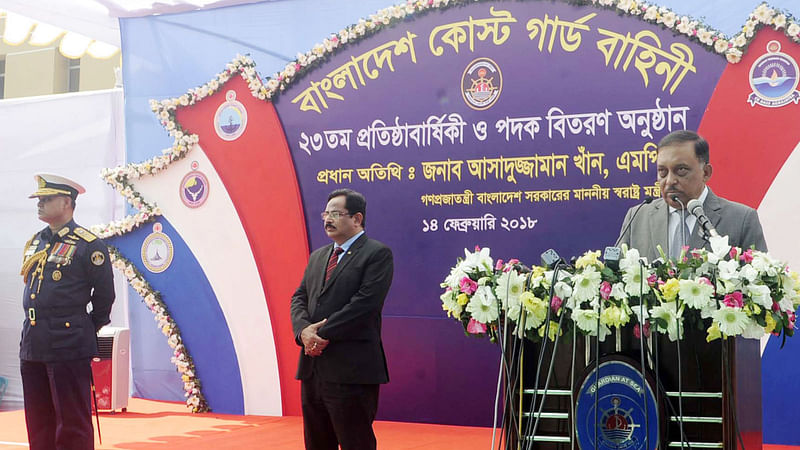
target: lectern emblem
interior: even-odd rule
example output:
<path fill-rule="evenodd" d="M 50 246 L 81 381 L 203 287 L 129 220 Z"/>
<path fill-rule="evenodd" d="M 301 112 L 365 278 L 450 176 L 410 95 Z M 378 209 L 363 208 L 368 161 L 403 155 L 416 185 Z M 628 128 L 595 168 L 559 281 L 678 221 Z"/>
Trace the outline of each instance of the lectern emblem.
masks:
<path fill-rule="evenodd" d="M 615 450 L 652 450 L 658 448 L 659 440 L 659 421 L 655 397 L 648 384 L 644 383 L 640 372 L 630 364 L 619 360 L 610 360 L 601 364 L 598 377 L 593 369 L 585 378 L 576 400 L 576 435 L 580 449 Z"/>

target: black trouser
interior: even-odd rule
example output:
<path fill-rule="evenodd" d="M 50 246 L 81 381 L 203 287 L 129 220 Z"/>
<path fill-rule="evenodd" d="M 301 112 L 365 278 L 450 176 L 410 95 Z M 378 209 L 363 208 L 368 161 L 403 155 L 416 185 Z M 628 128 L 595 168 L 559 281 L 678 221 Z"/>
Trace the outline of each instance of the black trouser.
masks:
<path fill-rule="evenodd" d="M 326 382 L 319 379 L 318 375 L 313 375 L 310 379 L 302 381 L 301 392 L 305 445 L 307 450 L 337 450 L 341 444 L 342 450 L 376 450 L 376 440 L 372 427 L 377 411 L 379 391 L 379 384 L 346 384 Z"/>
<path fill-rule="evenodd" d="M 72 361 L 40 362 L 21 360 L 21 368 L 25 413 L 30 450 L 94 450 L 94 439 L 91 418 L 91 372 L 90 359 Z"/>

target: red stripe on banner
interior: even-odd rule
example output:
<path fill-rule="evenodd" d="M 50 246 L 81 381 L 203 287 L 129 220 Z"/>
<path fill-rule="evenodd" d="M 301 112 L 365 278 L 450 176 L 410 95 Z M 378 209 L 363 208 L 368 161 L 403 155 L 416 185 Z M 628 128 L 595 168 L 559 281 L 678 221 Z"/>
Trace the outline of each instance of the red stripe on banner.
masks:
<path fill-rule="evenodd" d="M 710 145 L 711 162 L 714 170 L 709 183 L 716 193 L 755 208 L 759 206 L 771 184 L 800 139 L 800 105 L 792 103 L 779 107 L 751 106 L 747 99 L 753 91 L 750 84 L 750 70 L 756 60 L 766 53 L 767 44 L 774 40 L 780 43 L 780 51 L 800 63 L 800 45 L 791 42 L 783 33 L 766 28 L 759 31 L 739 63 L 729 64 L 723 73 L 707 108 L 698 132 L 707 139 Z"/>
<path fill-rule="evenodd" d="M 191 107 L 178 109 L 176 118 L 184 130 L 199 135 L 200 144 L 220 176 L 232 200 L 250 242 L 264 289 L 276 346 L 284 415 L 301 415 L 299 384 L 294 378 L 298 353 L 291 326 L 290 311 L 290 298 L 299 283 L 308 260 L 309 251 L 301 197 L 290 152 L 277 114 L 272 104 L 253 97 L 245 81 L 237 75 L 233 77 L 215 93 Z M 235 99 L 243 104 L 247 112 L 246 128 L 242 135 L 233 141 L 225 141 L 218 136 L 214 129 L 215 113 L 231 90 L 236 91 Z"/>

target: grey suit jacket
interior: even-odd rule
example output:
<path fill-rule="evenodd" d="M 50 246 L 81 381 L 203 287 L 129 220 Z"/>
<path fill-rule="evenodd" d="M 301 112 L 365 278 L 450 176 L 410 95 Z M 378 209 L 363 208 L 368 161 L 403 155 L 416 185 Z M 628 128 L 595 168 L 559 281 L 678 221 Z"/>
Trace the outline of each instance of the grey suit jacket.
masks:
<path fill-rule="evenodd" d="M 619 242 L 625 243 L 631 248 L 635 248 L 651 262 L 660 256 L 656 247 L 660 244 L 665 254 L 669 255 L 668 219 L 669 207 L 662 197 L 649 204 L 645 204 L 633 218 L 638 205 L 629 209 L 622 224 Z M 745 205 L 727 200 L 717 196 L 710 189 L 703 206 L 706 215 L 720 235 L 729 235 L 729 245 L 747 248 L 754 244 L 757 250 L 767 251 L 767 246 L 756 210 Z M 689 243 L 690 248 L 710 248 L 708 241 L 704 237 L 698 223 L 694 228 Z"/>
<path fill-rule="evenodd" d="M 393 256 L 391 250 L 381 242 L 368 238 L 365 233 L 355 241 L 338 264 L 327 283 L 324 282 L 326 268 L 334 244 L 327 245 L 311 253 L 302 281 L 291 300 L 291 315 L 293 329 L 298 345 L 303 346 L 298 337 L 304 328 L 323 319 L 328 321 L 318 331 L 319 336 L 330 341 L 321 355 L 313 358 L 306 356 L 301 348 L 296 378 L 301 380 L 309 378 L 312 372 L 321 379 L 329 382 L 355 384 L 379 384 L 388 382 L 388 371 L 381 338 L 381 311 L 393 278 Z"/>

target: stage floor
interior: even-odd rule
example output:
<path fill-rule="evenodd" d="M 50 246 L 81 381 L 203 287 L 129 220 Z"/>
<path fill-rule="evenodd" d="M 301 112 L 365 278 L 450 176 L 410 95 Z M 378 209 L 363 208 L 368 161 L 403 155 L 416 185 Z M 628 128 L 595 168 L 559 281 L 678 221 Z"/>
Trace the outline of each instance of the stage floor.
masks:
<path fill-rule="evenodd" d="M 102 446 L 96 439 L 96 449 L 168 449 L 172 450 L 193 449 L 244 449 L 257 448 L 275 450 L 303 450 L 302 426 L 301 417 L 240 416 L 217 414 L 191 414 L 183 404 L 131 398 L 127 412 L 114 414 L 100 413 L 100 424 L 103 440 Z M 380 449 L 385 450 L 461 449 L 466 450 L 490 450 L 492 430 L 488 428 L 462 427 L 392 422 L 376 422 L 375 427 Z M 0 412 L 0 449 L 7 450 L 28 448 L 23 411 Z"/>
<path fill-rule="evenodd" d="M 243 449 L 258 448 L 274 450 L 302 450 L 302 423 L 299 417 L 240 416 L 217 414 L 190 414 L 182 404 L 131 398 L 127 412 L 114 414 L 104 413 L 100 415 L 103 445 L 96 441 L 96 449 L 168 449 L 172 450 L 193 449 Z M 380 450 L 491 450 L 492 430 L 488 428 L 466 427 L 390 422 L 376 422 L 375 427 Z M 28 447 L 22 411 L 0 412 L 0 450 L 16 450 Z M 800 450 L 800 447 L 764 445 L 764 450 Z"/>

